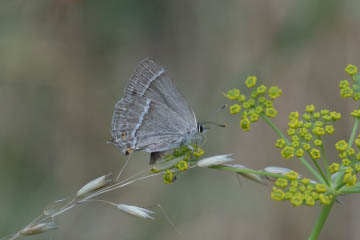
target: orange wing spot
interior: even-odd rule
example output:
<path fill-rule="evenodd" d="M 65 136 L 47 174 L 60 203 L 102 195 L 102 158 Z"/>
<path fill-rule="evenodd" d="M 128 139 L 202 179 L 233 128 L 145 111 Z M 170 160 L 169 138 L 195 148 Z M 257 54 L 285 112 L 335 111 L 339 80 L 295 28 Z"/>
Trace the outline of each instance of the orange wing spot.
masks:
<path fill-rule="evenodd" d="M 125 152 L 126 155 L 129 155 L 133 150 L 129 147 L 128 147 Z"/>
<path fill-rule="evenodd" d="M 125 131 L 123 132 L 122 133 L 122 139 L 125 140 L 127 135 Z"/>

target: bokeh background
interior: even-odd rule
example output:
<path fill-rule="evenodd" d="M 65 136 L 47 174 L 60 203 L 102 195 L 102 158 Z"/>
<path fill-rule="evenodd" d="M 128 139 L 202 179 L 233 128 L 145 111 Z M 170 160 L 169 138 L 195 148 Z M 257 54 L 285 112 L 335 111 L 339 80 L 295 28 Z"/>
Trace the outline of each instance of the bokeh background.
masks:
<path fill-rule="evenodd" d="M 120 150 L 105 142 L 110 139 L 110 125 L 114 105 L 122 96 L 123 90 L 137 63 L 147 56 L 152 56 L 165 66 L 173 80 L 194 108 L 198 119 L 218 121 L 228 125 L 227 129 L 213 128 L 207 134 L 206 155 L 235 153 L 237 162 L 257 170 L 270 165 L 290 167 L 308 175 L 301 164 L 295 160 L 285 161 L 274 147 L 276 136 L 270 128 L 260 121 L 247 134 L 239 129 L 239 118 L 230 116 L 226 111 L 214 114 L 215 110 L 227 101 L 221 94 L 234 86 L 245 90 L 242 80 L 250 74 L 256 74 L 262 83 L 282 87 L 283 95 L 275 105 L 280 112 L 275 121 L 282 130 L 286 129 L 288 112 L 296 110 L 303 111 L 306 104 L 315 103 L 320 108 L 327 108 L 341 112 L 345 117 L 335 125 L 337 133 L 327 138 L 326 144 L 331 161 L 338 161 L 333 146 L 337 139 L 349 137 L 352 121 L 349 114 L 354 104 L 339 97 L 338 81 L 347 78 L 343 68 L 349 63 L 360 64 L 360 2 L 355 0 L 320 0 L 288 1 L 282 0 L 230 1 L 200 0 L 168 1 L 112 0 L 103 1 L 87 0 L 1 0 L 0 6 L 0 237 L 15 232 L 35 218 L 50 201 L 70 196 L 91 179 L 112 172 L 117 173 L 125 159 Z M 160 177 L 149 179 L 103 196 L 106 200 L 146 207 L 161 204 L 182 234 L 177 234 L 157 208 L 156 221 L 136 219 L 106 205 L 94 204 L 83 205 L 57 218 L 60 229 L 50 234 L 40 235 L 33 239 L 282 239 L 306 239 L 320 211 L 319 207 L 293 207 L 287 202 L 270 201 L 271 186 L 263 186 L 244 180 L 239 183 L 234 174 L 207 169 L 194 169 L 181 175 L 174 184 L 165 185 Z M 321 235 L 321 239 L 358 239 L 360 232 L 358 225 L 360 221 L 359 201 L 354 194 L 343 199 L 344 205 L 336 205 Z M 134 153 L 124 178 L 148 167 L 148 154 Z"/>

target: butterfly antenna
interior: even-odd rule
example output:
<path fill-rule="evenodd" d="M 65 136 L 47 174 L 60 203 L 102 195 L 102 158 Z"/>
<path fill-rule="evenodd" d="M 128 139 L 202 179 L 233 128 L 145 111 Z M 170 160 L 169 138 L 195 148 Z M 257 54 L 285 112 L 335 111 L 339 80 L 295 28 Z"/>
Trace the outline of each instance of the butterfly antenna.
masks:
<path fill-rule="evenodd" d="M 202 122 L 202 124 L 211 124 L 216 126 L 225 128 L 227 126 L 225 124 L 221 124 L 214 122 L 208 121 L 206 122 Z"/>

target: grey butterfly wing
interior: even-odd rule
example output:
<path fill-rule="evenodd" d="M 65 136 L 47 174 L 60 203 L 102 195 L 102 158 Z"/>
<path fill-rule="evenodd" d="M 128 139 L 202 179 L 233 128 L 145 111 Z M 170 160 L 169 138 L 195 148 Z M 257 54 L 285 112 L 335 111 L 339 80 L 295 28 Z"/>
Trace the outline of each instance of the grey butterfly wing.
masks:
<path fill-rule="evenodd" d="M 163 67 L 150 58 L 147 58 L 142 61 L 139 64 L 130 80 L 128 87 L 125 90 L 125 96 L 132 96 L 145 97 L 156 101 L 165 105 L 172 110 L 180 115 L 180 116 L 190 127 L 196 128 L 197 126 L 195 115 L 191 107 L 184 97 L 176 87 L 167 74 Z"/>
<path fill-rule="evenodd" d="M 115 106 L 112 122 L 112 130 L 113 142 L 125 153 L 138 150 L 149 152 L 165 151 L 180 146 L 186 134 L 191 130 L 186 122 L 181 118 L 179 114 L 174 111 L 164 104 L 148 98 L 142 97 L 134 97 L 124 96 Z"/>

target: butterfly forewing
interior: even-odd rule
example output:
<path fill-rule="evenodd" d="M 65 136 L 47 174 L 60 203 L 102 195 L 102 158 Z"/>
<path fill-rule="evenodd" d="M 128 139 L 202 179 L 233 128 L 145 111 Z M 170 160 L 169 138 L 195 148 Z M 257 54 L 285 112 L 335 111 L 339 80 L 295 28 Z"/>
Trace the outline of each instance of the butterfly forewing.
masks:
<path fill-rule="evenodd" d="M 194 113 L 191 107 L 183 96 L 171 80 L 164 69 L 151 58 L 146 58 L 139 64 L 130 80 L 129 84 L 125 91 L 125 96 L 132 96 L 136 95 L 139 97 L 145 97 L 156 101 L 165 105 L 172 110 L 180 115 L 189 126 L 196 127 L 196 121 Z"/>

